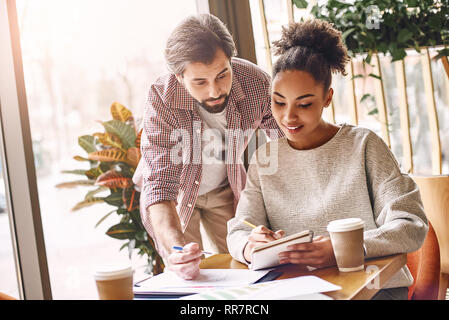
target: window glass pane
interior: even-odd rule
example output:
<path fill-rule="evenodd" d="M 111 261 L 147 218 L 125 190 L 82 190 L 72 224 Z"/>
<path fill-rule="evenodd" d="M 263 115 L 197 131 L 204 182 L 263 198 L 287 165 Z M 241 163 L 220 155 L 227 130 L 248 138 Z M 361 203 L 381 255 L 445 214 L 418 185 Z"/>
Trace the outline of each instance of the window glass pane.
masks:
<path fill-rule="evenodd" d="M 39 196 L 53 299 L 98 299 L 92 275 L 93 268 L 98 264 L 128 260 L 128 249 L 118 250 L 126 242 L 108 237 L 105 233 L 109 228 L 120 221 L 120 217 L 114 212 L 95 228 L 97 222 L 116 207 L 101 203 L 76 211 L 70 211 L 92 188 L 80 187 L 69 189 L 60 189 L 55 187 L 58 183 L 82 179 L 86 177 L 60 173 L 64 170 L 89 169 L 88 163 L 74 160 L 75 155 L 86 157 L 86 153 L 78 144 L 78 137 L 105 131 L 100 122 L 112 120 L 110 105 L 117 101 L 132 111 L 137 123 L 141 120 L 145 97 L 150 85 L 160 75 L 167 72 L 163 57 L 165 42 L 169 33 L 178 22 L 188 15 L 196 13 L 196 0 L 175 0 L 157 1 L 135 0 L 63 0 L 18 0 L 17 5 L 31 129 L 36 166 Z M 136 277 L 140 277 L 147 260 L 133 253 L 132 262 L 137 271 Z"/>
<path fill-rule="evenodd" d="M 432 76 L 434 85 L 434 95 L 438 118 L 442 158 L 442 174 L 449 174 L 449 75 L 444 70 L 442 59 L 437 60 L 433 59 L 438 53 L 436 48 L 429 48 L 431 59 Z"/>
<path fill-rule="evenodd" d="M 410 132 L 413 151 L 413 156 L 414 174 L 432 175 L 431 140 L 429 122 L 426 104 L 426 98 L 423 83 L 423 71 L 420 56 L 416 51 L 409 50 L 405 67 L 407 83 L 407 94 L 409 106 L 410 126 Z"/>
<path fill-rule="evenodd" d="M 277 57 L 272 54 L 267 55 L 267 49 L 264 38 L 262 15 L 263 13 L 265 14 L 266 26 L 268 33 L 268 40 L 272 48 L 272 42 L 279 39 L 281 35 L 282 26 L 288 24 L 288 10 L 286 1 L 274 0 L 263 0 L 263 9 L 260 5 L 260 1 L 256 0 L 250 0 L 250 5 L 252 20 L 252 24 L 254 32 L 254 37 L 257 61 L 258 65 L 270 74 L 272 70 L 269 70 L 269 58 L 273 63 L 276 61 Z"/>
<path fill-rule="evenodd" d="M 0 292 L 4 293 L 15 298 L 19 298 L 18 280 L 16 270 L 13 249 L 10 223 L 8 213 L 9 208 L 7 206 L 5 188 L 5 181 L 3 171 L 2 159 L 0 157 Z"/>

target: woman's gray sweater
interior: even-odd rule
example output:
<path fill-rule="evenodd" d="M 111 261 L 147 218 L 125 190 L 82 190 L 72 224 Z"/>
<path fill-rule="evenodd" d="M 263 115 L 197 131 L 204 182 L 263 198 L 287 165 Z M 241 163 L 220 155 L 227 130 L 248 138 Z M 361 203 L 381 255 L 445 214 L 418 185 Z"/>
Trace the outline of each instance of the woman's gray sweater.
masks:
<path fill-rule="evenodd" d="M 230 253 L 236 259 L 244 263 L 243 250 L 252 229 L 241 223 L 239 219 L 244 219 L 256 225 L 264 225 L 275 231 L 281 229 L 288 235 L 307 229 L 313 230 L 316 237 L 320 235 L 329 236 L 326 227 L 331 220 L 354 217 L 362 218 L 365 223 L 364 239 L 367 258 L 412 252 L 420 248 L 429 229 L 417 185 L 408 175 L 402 174 L 393 155 L 381 138 L 368 129 L 344 124 L 333 138 L 323 145 L 312 150 L 297 150 L 292 148 L 285 138 L 274 140 L 260 147 L 252 158 L 249 168 L 246 185 L 237 207 L 236 216 L 228 222 L 228 232 L 227 241 Z M 414 282 L 406 265 L 386 284 L 385 288 L 409 286 Z"/>

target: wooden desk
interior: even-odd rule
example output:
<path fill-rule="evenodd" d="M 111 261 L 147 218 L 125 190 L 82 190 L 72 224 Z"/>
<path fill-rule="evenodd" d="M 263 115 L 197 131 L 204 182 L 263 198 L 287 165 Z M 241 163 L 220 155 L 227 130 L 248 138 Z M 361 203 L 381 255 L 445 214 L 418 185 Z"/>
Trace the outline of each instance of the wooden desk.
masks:
<path fill-rule="evenodd" d="M 280 266 L 277 270 L 282 271 L 283 275 L 278 279 L 282 279 L 306 275 L 314 275 L 319 277 L 343 288 L 338 291 L 324 293 L 334 299 L 343 300 L 367 300 L 374 296 L 396 272 L 400 270 L 406 263 L 406 254 L 399 254 L 380 258 L 368 259 L 365 262 L 365 270 L 354 272 L 339 272 L 337 266 L 309 271 L 304 267 L 289 264 L 289 265 Z M 235 260 L 228 254 L 216 254 L 201 261 L 200 268 L 204 269 L 221 268 L 226 268 L 247 269 L 247 266 Z"/>

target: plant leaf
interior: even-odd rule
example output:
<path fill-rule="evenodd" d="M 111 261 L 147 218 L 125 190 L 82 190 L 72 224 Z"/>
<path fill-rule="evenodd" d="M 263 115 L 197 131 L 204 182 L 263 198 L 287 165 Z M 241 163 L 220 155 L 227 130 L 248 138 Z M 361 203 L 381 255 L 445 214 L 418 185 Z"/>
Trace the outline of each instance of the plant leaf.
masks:
<path fill-rule="evenodd" d="M 136 209 L 140 207 L 139 206 L 140 193 L 138 192 L 133 188 L 126 188 L 128 189 L 123 189 L 122 195 L 122 199 L 124 204 L 126 207 L 128 212 L 131 212 Z"/>
<path fill-rule="evenodd" d="M 79 156 L 74 156 L 73 159 L 77 161 L 89 161 L 89 159 Z"/>
<path fill-rule="evenodd" d="M 349 29 L 344 32 L 343 31 L 341 38 L 342 36 L 343 42 L 347 37 L 347 36 L 356 30 L 356 28 L 351 28 Z"/>
<path fill-rule="evenodd" d="M 122 143 L 124 148 L 127 149 L 131 147 L 135 147 L 136 134 L 134 128 L 118 120 L 113 120 L 105 122 L 102 123 L 105 128 L 106 131 L 111 133 L 114 134 L 119 137 Z"/>
<path fill-rule="evenodd" d="M 140 129 L 140 130 L 136 138 L 135 144 L 136 148 L 140 149 L 141 143 L 141 137 L 143 130 L 144 129 Z"/>
<path fill-rule="evenodd" d="M 369 76 L 375 78 L 379 80 L 381 80 L 383 79 L 379 76 L 375 74 L 371 73 L 367 76 Z"/>
<path fill-rule="evenodd" d="M 55 187 L 58 188 L 73 188 L 79 186 L 90 186 L 94 185 L 94 181 L 92 180 L 77 180 L 75 181 L 65 182 L 57 184 Z"/>
<path fill-rule="evenodd" d="M 94 152 L 89 154 L 88 156 L 89 160 L 100 161 L 110 162 L 117 161 L 126 161 L 126 152 L 123 151 L 119 149 L 113 148 L 109 149 Z"/>
<path fill-rule="evenodd" d="M 132 115 L 131 111 L 129 110 L 121 104 L 117 102 L 114 102 L 111 106 L 110 110 L 112 115 L 113 119 L 118 120 L 124 122 L 126 122 Z"/>
<path fill-rule="evenodd" d="M 124 243 L 120 248 L 119 251 L 123 250 L 124 248 L 128 246 L 129 242 Z"/>
<path fill-rule="evenodd" d="M 360 100 L 360 102 L 362 102 L 367 99 L 370 98 L 372 98 L 372 95 L 368 93 L 366 94 L 364 94 Z"/>
<path fill-rule="evenodd" d="M 99 188 L 92 190 L 87 193 L 85 197 L 86 200 L 91 198 L 96 194 L 104 191 L 108 191 L 109 189 L 106 187 L 99 187 Z"/>
<path fill-rule="evenodd" d="M 298 8 L 300 9 L 304 9 L 307 8 L 308 4 L 309 3 L 305 0 L 293 0 L 294 5 Z"/>
<path fill-rule="evenodd" d="M 123 149 L 123 146 L 121 141 L 119 137 L 112 133 L 107 132 L 105 133 L 95 133 L 93 136 L 98 138 L 99 142 L 104 145 L 107 146 L 111 146 L 119 149 Z"/>
<path fill-rule="evenodd" d="M 104 198 L 102 198 L 92 197 L 92 198 L 85 200 L 76 204 L 71 210 L 72 211 L 76 211 L 81 209 L 95 204 L 104 202 Z"/>
<path fill-rule="evenodd" d="M 445 56 L 449 56 L 449 48 L 445 48 L 443 49 L 438 51 L 438 54 L 432 59 L 437 60 Z"/>
<path fill-rule="evenodd" d="M 356 75 L 352 76 L 351 80 L 352 80 L 359 78 L 363 78 L 365 77 L 361 74 Z"/>
<path fill-rule="evenodd" d="M 121 208 L 117 209 L 117 214 L 119 215 L 123 215 L 128 214 L 128 211 L 124 208 Z"/>
<path fill-rule="evenodd" d="M 91 153 L 96 151 L 97 150 L 95 146 L 95 137 L 94 137 L 90 135 L 83 135 L 78 138 L 78 142 L 81 147 L 88 153 Z"/>
<path fill-rule="evenodd" d="M 102 186 L 112 189 L 120 188 L 123 189 L 127 188 L 133 185 L 132 179 L 130 178 L 125 177 L 119 173 L 114 170 L 109 170 L 98 177 L 95 183 L 95 185 Z"/>
<path fill-rule="evenodd" d="M 121 192 L 113 192 L 115 193 L 111 193 L 108 197 L 104 198 L 104 201 L 108 204 L 114 206 L 120 207 L 123 205 L 122 194 Z"/>
<path fill-rule="evenodd" d="M 116 212 L 116 210 L 112 210 L 112 211 L 108 213 L 104 216 L 96 223 L 95 228 L 97 228 L 99 224 L 105 220 L 108 216 L 115 212 Z"/>
<path fill-rule="evenodd" d="M 125 239 L 131 239 L 135 232 L 137 231 L 133 224 L 125 223 L 120 223 L 115 225 L 108 229 L 109 230 L 105 233 L 109 236 L 113 238 L 124 240 Z"/>
<path fill-rule="evenodd" d="M 127 152 L 127 160 L 126 162 L 134 168 L 136 168 L 137 167 L 141 157 L 140 149 L 135 147 L 131 148 L 129 148 Z"/>
<path fill-rule="evenodd" d="M 100 167 L 95 167 L 88 170 L 85 173 L 85 174 L 88 178 L 92 180 L 96 180 L 98 176 L 100 176 L 103 172 Z"/>
<path fill-rule="evenodd" d="M 137 240 L 145 242 L 148 241 L 148 235 L 146 231 L 144 230 L 141 231 L 136 233 L 136 238 Z"/>
<path fill-rule="evenodd" d="M 413 37 L 413 33 L 407 29 L 402 29 L 399 33 L 397 37 L 397 41 L 400 43 L 405 43 Z"/>
<path fill-rule="evenodd" d="M 375 108 L 369 112 L 368 115 L 374 115 L 379 113 L 379 112 L 378 108 Z"/>
<path fill-rule="evenodd" d="M 60 172 L 66 174 L 67 174 L 84 175 L 85 175 L 85 174 L 87 170 L 78 169 L 76 170 L 64 170 Z"/>

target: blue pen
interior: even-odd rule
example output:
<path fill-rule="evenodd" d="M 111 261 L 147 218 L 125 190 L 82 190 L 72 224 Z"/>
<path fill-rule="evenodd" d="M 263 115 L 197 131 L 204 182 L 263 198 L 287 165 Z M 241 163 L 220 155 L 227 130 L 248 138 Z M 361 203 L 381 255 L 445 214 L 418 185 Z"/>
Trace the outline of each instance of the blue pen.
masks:
<path fill-rule="evenodd" d="M 179 251 L 183 251 L 183 247 L 179 246 L 173 246 L 172 248 Z M 213 253 L 205 251 L 202 251 L 203 254 L 207 254 L 212 255 Z"/>

